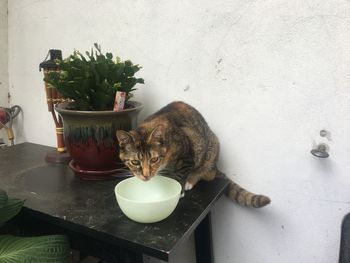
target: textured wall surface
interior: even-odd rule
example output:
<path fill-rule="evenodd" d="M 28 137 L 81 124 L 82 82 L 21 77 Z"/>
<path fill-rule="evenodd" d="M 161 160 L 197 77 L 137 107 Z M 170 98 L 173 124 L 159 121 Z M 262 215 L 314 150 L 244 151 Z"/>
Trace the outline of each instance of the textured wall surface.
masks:
<path fill-rule="evenodd" d="M 5 107 L 9 106 L 8 94 L 9 90 L 8 79 L 8 17 L 7 12 L 8 0 L 0 0 L 0 106 Z M 0 139 L 3 139 L 7 143 L 6 137 L 7 139 L 6 133 L 4 129 L 0 129 Z"/>
<path fill-rule="evenodd" d="M 8 100 L 7 96 L 8 92 L 8 36 L 8 27 L 7 4 L 8 0 L 0 0 L 0 106 L 7 106 L 8 104 Z"/>
<path fill-rule="evenodd" d="M 9 8 L 9 78 L 13 102 L 24 107 L 22 140 L 49 145 L 55 145 L 54 125 L 46 109 L 42 78 L 38 66 L 50 48 L 62 49 L 64 56 L 76 49 L 87 50 L 97 41 L 105 51 L 111 51 L 142 65 L 143 69 L 139 74 L 147 83 L 136 92 L 136 98 L 145 104 L 140 120 L 167 103 L 176 100 L 184 100 L 199 109 L 222 142 L 220 168 L 231 178 L 251 190 L 269 195 L 273 201 L 270 206 L 260 210 L 243 209 L 224 198 L 220 200 L 213 213 L 214 252 L 217 263 L 293 262 L 306 263 L 314 262 L 323 263 L 338 262 L 340 227 L 343 216 L 350 211 L 350 91 L 350 2 L 338 0 L 275 0 L 159 1 L 126 1 L 10 0 Z M 321 160 L 311 156 L 310 149 L 319 142 L 326 142 L 330 148 L 330 159 Z M 180 252 L 173 262 L 193 262 L 193 255 Z M 330 132 L 329 138 L 321 138 L 318 133 L 323 128 Z"/>

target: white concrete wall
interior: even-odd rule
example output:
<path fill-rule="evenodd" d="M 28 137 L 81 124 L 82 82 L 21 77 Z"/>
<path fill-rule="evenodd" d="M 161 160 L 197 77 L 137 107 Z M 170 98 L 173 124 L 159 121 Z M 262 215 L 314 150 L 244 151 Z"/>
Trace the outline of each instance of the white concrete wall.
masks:
<path fill-rule="evenodd" d="M 7 12 L 8 0 L 0 0 L 0 107 L 5 107 L 9 106 L 8 91 L 9 93 L 8 78 L 8 17 Z M 0 140 L 6 143 L 8 142 L 6 133 L 4 129 L 0 129 Z"/>
<path fill-rule="evenodd" d="M 0 106 L 8 106 L 8 96 L 7 98 L 8 90 L 8 35 L 8 26 L 7 5 L 8 5 L 7 0 L 0 0 Z"/>
<path fill-rule="evenodd" d="M 199 109 L 222 142 L 220 166 L 227 175 L 250 190 L 267 194 L 272 198 L 272 205 L 261 210 L 253 210 L 240 207 L 223 198 L 213 211 L 213 227 L 216 263 L 292 262 L 307 263 L 314 262 L 323 263 L 338 262 L 340 227 L 343 216 L 350 211 L 350 91 L 350 2 L 343 0 L 330 1 L 322 0 L 260 0 L 174 1 L 146 0 L 125 1 L 11 0 L 9 4 L 9 77 L 13 102 L 24 107 L 24 125 L 23 140 L 55 146 L 54 127 L 50 116 L 47 112 L 42 79 L 38 66 L 50 48 L 60 48 L 65 56 L 74 49 L 88 50 L 97 40 L 105 51 L 112 51 L 144 66 L 139 75 L 144 77 L 147 84 L 139 89 L 136 98 L 145 104 L 141 119 L 172 100 L 184 100 Z M 314 144 L 323 141 L 330 145 L 330 158 L 325 160 L 316 159 L 309 153 Z M 321 128 L 331 131 L 330 140 L 319 137 Z M 185 256 L 173 262 L 193 262 L 193 256 Z"/>

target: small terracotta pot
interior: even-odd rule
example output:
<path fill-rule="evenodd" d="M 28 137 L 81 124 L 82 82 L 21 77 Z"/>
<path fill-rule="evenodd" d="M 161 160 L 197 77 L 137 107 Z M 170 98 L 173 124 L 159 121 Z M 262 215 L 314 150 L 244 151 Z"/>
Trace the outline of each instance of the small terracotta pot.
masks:
<path fill-rule="evenodd" d="M 54 109 L 59 113 L 63 120 L 64 136 L 67 149 L 73 159 L 69 165 L 76 175 L 83 179 L 92 180 L 102 180 L 111 178 L 111 175 L 116 174 L 121 171 L 124 167 L 119 158 L 119 149 L 116 134 L 116 130 L 124 130 L 128 131 L 136 127 L 138 114 L 143 107 L 139 102 L 131 101 L 127 103 L 132 106 L 122 111 L 82 111 L 70 110 L 74 108 L 74 103 L 70 102 L 60 103 Z"/>

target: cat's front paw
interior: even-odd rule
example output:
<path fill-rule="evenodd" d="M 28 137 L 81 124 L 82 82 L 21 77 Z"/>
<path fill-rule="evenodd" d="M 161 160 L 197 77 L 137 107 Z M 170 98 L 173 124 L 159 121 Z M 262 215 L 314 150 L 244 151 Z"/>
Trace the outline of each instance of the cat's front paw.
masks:
<path fill-rule="evenodd" d="M 184 188 L 185 191 L 188 191 L 192 189 L 193 187 L 193 185 L 191 183 L 187 182 L 186 181 Z"/>

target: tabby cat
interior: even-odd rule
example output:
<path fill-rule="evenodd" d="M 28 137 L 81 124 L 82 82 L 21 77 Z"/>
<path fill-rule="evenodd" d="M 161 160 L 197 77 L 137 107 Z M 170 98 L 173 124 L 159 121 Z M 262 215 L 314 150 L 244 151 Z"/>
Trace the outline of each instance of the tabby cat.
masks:
<path fill-rule="evenodd" d="M 206 122 L 200 113 L 191 106 L 183 102 L 173 102 L 161 109 L 141 123 L 137 129 L 129 132 L 118 130 L 117 135 L 120 151 L 120 158 L 129 168 L 134 175 L 141 179 L 146 181 L 159 174 L 175 178 L 182 184 L 185 191 L 191 189 L 201 180 L 209 181 L 214 179 L 220 173 L 216 165 L 219 153 L 219 142 L 217 137 L 210 129 Z M 227 191 L 226 195 L 241 205 L 258 208 L 262 207 L 270 203 L 270 199 L 266 196 L 253 194 L 231 181 L 230 185 Z"/>

